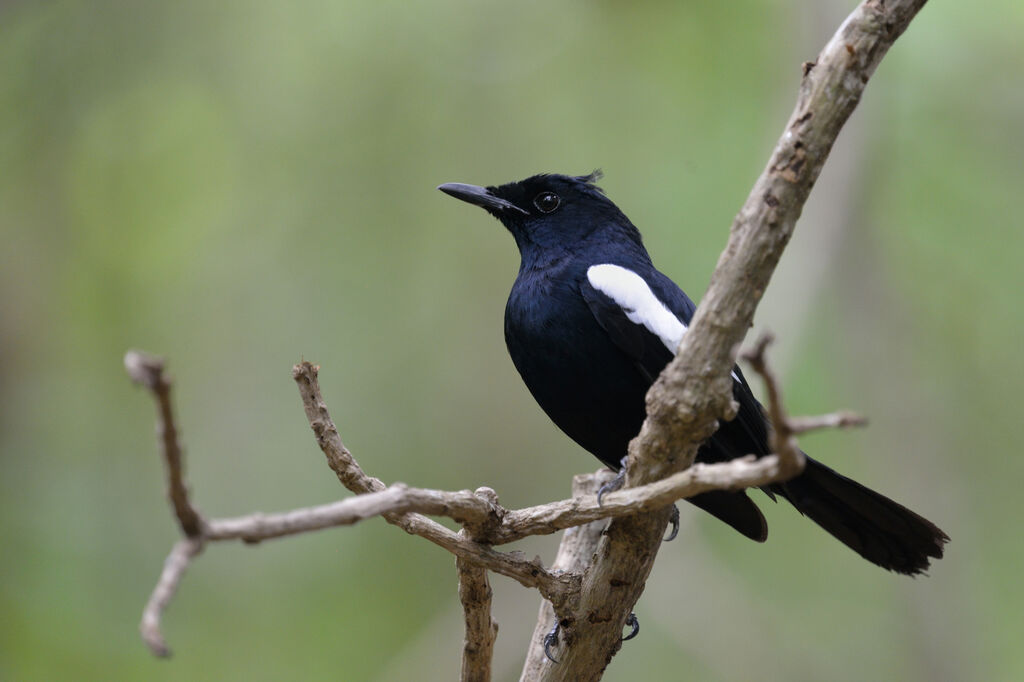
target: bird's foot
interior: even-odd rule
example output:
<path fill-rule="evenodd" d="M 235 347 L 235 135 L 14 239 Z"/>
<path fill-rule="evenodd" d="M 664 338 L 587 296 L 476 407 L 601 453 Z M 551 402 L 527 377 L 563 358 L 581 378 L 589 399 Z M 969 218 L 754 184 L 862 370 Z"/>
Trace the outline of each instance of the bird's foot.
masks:
<path fill-rule="evenodd" d="M 601 486 L 597 493 L 597 503 L 601 507 L 603 495 L 607 493 L 616 491 L 622 488 L 625 482 L 626 472 L 627 457 L 623 457 L 621 461 L 621 467 L 614 478 Z"/>
<path fill-rule="evenodd" d="M 625 621 L 625 625 L 631 627 L 631 633 L 623 637 L 622 636 L 622 641 L 627 641 L 632 639 L 638 635 L 639 631 L 639 623 L 635 613 L 631 612 Z"/>
<path fill-rule="evenodd" d="M 560 663 L 554 656 L 552 650 L 558 645 L 560 629 L 560 625 L 557 621 L 552 628 L 545 636 L 543 640 L 543 645 L 545 656 L 551 661 L 556 664 Z M 638 618 L 632 611 L 627 617 L 624 624 L 631 628 L 630 633 L 624 636 L 621 641 L 629 641 L 637 636 L 640 628 Z"/>
<path fill-rule="evenodd" d="M 545 656 L 551 661 L 556 664 L 560 662 L 552 655 L 552 647 L 557 646 L 559 637 L 560 627 L 559 623 L 557 621 L 553 627 L 545 636 L 543 640 L 543 644 Z"/>
<path fill-rule="evenodd" d="M 680 513 L 677 505 L 673 504 L 670 516 L 671 531 L 668 536 L 664 538 L 663 542 L 668 542 L 673 540 L 677 537 L 680 526 Z"/>

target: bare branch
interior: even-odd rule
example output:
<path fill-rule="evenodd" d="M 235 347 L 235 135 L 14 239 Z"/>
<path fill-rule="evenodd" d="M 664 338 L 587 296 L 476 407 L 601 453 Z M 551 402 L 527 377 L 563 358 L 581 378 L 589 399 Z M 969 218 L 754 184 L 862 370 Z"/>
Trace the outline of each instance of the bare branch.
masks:
<path fill-rule="evenodd" d="M 183 454 L 178 440 L 171 401 L 171 383 L 164 373 L 164 362 L 162 358 L 138 351 L 128 351 L 124 359 L 124 365 L 132 380 L 147 387 L 153 395 L 157 405 L 157 431 L 164 460 L 167 482 L 167 493 L 183 532 L 187 537 L 194 538 L 201 533 L 202 518 L 198 511 L 192 506 L 184 476 Z"/>
<path fill-rule="evenodd" d="M 462 682 L 489 682 L 491 677 L 493 648 L 499 628 L 491 615 L 492 592 L 489 583 L 487 571 L 457 555 L 456 562 L 459 585 L 459 597 L 464 611 L 465 631 L 462 660 L 461 677 Z M 487 502 L 490 509 L 499 509 L 497 492 L 488 487 L 480 487 L 475 492 L 476 497 Z M 458 535 L 476 540 L 473 533 L 487 530 L 487 524 L 476 524 L 464 527 Z"/>
<path fill-rule="evenodd" d="M 527 559 L 520 552 L 502 553 L 451 530 L 417 513 L 404 513 L 412 509 L 450 517 L 470 528 L 484 531 L 501 519 L 494 491 L 483 487 L 473 494 L 468 491 L 450 492 L 408 488 L 400 483 L 387 490 L 382 482 L 365 475 L 342 443 L 320 397 L 314 368 L 311 374 L 317 409 L 307 410 L 311 423 L 331 466 L 342 481 L 355 488 L 374 492 L 336 503 L 270 515 L 259 514 L 227 519 L 204 520 L 191 505 L 183 478 L 183 464 L 170 404 L 170 383 L 163 374 L 163 360 L 134 350 L 126 355 L 125 366 L 131 377 L 151 389 L 158 403 L 157 423 L 168 475 L 168 489 L 179 524 L 186 537 L 175 545 L 167 559 L 159 581 L 144 611 L 140 628 L 144 640 L 156 656 L 166 656 L 170 653 L 161 633 L 161 618 L 190 562 L 202 549 L 207 541 L 238 539 L 253 542 L 340 525 L 347 525 L 378 515 L 410 532 L 430 540 L 474 566 L 481 567 L 515 579 L 524 586 L 538 589 L 545 598 L 562 605 L 579 590 L 579 576 L 555 574 L 545 569 L 539 558 Z"/>
<path fill-rule="evenodd" d="M 405 513 L 389 512 L 382 515 L 386 520 L 409 533 L 423 537 L 464 559 L 516 580 L 525 586 L 537 588 L 545 598 L 559 604 L 563 603 L 578 591 L 579 581 L 578 576 L 556 575 L 544 568 L 539 558 L 526 561 L 519 552 L 503 553 L 459 535 L 418 513 Z M 374 492 L 384 489 L 384 484 L 378 479 L 367 476 L 344 445 L 322 397 L 318 381 L 318 368 L 307 361 L 293 367 L 293 377 L 298 385 L 307 417 L 328 463 L 343 485 L 354 492 Z M 475 523 L 476 532 L 486 535 L 488 524 Z M 495 502 L 494 523 L 500 523 L 500 515 Z M 489 502 L 485 494 L 477 494 L 480 498 Z"/>
<path fill-rule="evenodd" d="M 237 539 L 250 543 L 332 527 L 350 525 L 369 518 L 391 514 L 403 514 L 410 511 L 449 517 L 463 524 L 490 512 L 490 507 L 470 491 L 445 491 L 411 488 L 401 483 L 397 483 L 385 489 L 332 503 L 275 514 L 257 513 L 240 517 L 210 520 L 206 522 L 205 537 L 211 541 Z"/>
<path fill-rule="evenodd" d="M 772 428 L 770 438 L 772 447 L 779 457 L 784 476 L 788 478 L 803 470 L 805 463 L 805 455 L 797 445 L 795 436 L 813 429 L 832 428 L 843 428 L 866 425 L 867 420 L 853 413 L 844 411 L 812 417 L 790 418 L 786 413 L 783 405 L 781 387 L 777 378 L 766 361 L 766 349 L 775 339 L 770 333 L 764 333 L 758 340 L 752 349 L 743 353 L 743 357 L 764 380 L 768 396 L 769 412 Z"/>
<path fill-rule="evenodd" d="M 194 558 L 203 550 L 204 543 L 201 537 L 186 537 L 176 543 L 165 561 L 163 570 L 152 594 L 144 609 L 139 628 L 142 638 L 154 655 L 161 657 L 170 657 L 171 651 L 164 640 L 161 630 L 161 621 L 163 613 L 173 597 L 184 573 Z"/>
<path fill-rule="evenodd" d="M 730 372 L 735 352 L 752 323 L 754 312 L 787 243 L 807 197 L 842 126 L 857 105 L 868 79 L 891 46 L 926 0 L 866 0 L 847 18 L 813 63 L 806 64 L 797 103 L 765 169 L 733 223 L 730 238 L 674 360 L 664 370 L 647 395 L 647 418 L 638 436 L 631 443 L 627 480 L 630 487 L 647 483 L 690 466 L 700 444 L 716 430 L 718 420 L 733 418 L 736 408 L 732 400 Z M 597 680 L 620 646 L 622 625 L 642 592 L 657 553 L 669 514 L 664 510 L 613 520 L 583 583 L 578 643 L 567 651 L 562 665 L 546 668 L 539 680 Z"/>
<path fill-rule="evenodd" d="M 837 428 L 841 429 L 853 427 L 862 427 L 868 425 L 868 420 L 864 417 L 848 411 L 839 411 L 824 415 L 801 417 L 789 417 L 789 429 L 795 434 L 800 434 L 815 430 Z"/>
<path fill-rule="evenodd" d="M 342 441 L 339 433 L 328 411 L 318 383 L 318 367 L 304 361 L 293 367 L 292 375 L 298 386 L 307 418 L 330 467 L 344 487 L 357 494 L 383 491 L 387 486 L 379 479 L 366 475 Z M 485 533 L 487 527 L 500 523 L 499 508 L 486 493 L 489 489 L 484 488 L 472 494 L 465 490 L 455 499 L 448 493 L 420 489 L 415 492 L 424 498 L 417 504 L 423 505 L 422 512 L 448 516 L 470 528 L 476 534 Z M 397 519 L 388 519 L 413 534 L 423 534 L 417 529 L 418 521 L 407 519 L 401 524 Z M 434 495 L 435 500 L 427 500 Z"/>
<path fill-rule="evenodd" d="M 589 565 L 598 546 L 606 525 L 602 520 L 584 525 L 568 528 L 563 535 L 556 557 L 550 568 L 573 574 L 582 574 Z M 535 628 L 521 677 L 521 682 L 532 682 L 540 677 L 542 669 L 555 664 L 546 657 L 542 642 L 557 620 L 561 629 L 571 634 L 573 611 L 563 608 L 557 613 L 548 600 L 542 600 Z M 594 497 L 602 484 L 612 479 L 612 472 L 604 469 L 594 474 L 576 475 L 571 486 L 573 498 Z"/>
<path fill-rule="evenodd" d="M 477 679 L 490 655 L 496 630 L 490 618 L 486 569 L 513 578 L 525 586 L 536 588 L 554 607 L 560 621 L 571 622 L 575 619 L 574 607 L 578 603 L 582 569 L 566 569 L 562 564 L 583 561 L 576 555 L 571 562 L 561 557 L 573 544 L 564 542 L 554 568 L 545 569 L 539 558 L 527 559 L 519 552 L 505 553 L 495 551 L 490 545 L 508 543 L 530 535 L 546 534 L 604 519 L 661 509 L 678 499 L 714 489 L 737 489 L 767 484 L 791 475 L 775 455 L 758 459 L 744 458 L 718 464 L 699 464 L 659 481 L 605 495 L 602 506 L 592 494 L 518 510 L 503 509 L 494 490 L 482 486 L 475 491 L 444 491 L 408 487 L 401 483 L 333 503 L 272 514 L 255 513 L 239 517 L 205 520 L 200 517 L 200 534 L 178 543 L 168 559 L 164 573 L 145 612 L 142 629 L 147 644 L 157 655 L 166 655 L 167 648 L 160 634 L 160 618 L 189 562 L 206 542 L 236 540 L 252 543 L 354 523 L 377 516 L 441 546 L 457 557 L 463 601 L 468 625 L 465 655 L 466 674 Z M 316 369 L 309 366 L 303 374 L 305 393 L 316 406 L 317 434 L 332 434 L 318 439 L 339 479 L 361 489 L 385 485 L 365 474 L 341 442 L 320 392 Z M 423 515 L 447 516 L 465 527 L 457 534 Z M 596 539 L 595 534 L 569 534 L 568 538 Z M 160 377 L 153 362 L 134 366 L 151 368 L 153 377 Z M 587 488 L 579 485 L 574 490 L 579 494 Z M 586 559 L 594 553 L 588 548 Z"/>
<path fill-rule="evenodd" d="M 766 485 L 782 478 L 774 456 L 757 459 L 751 456 L 722 463 L 708 464 L 695 463 L 691 468 L 647 485 L 606 494 L 599 506 L 595 495 L 576 497 L 516 510 L 506 510 L 496 505 L 503 519 L 501 525 L 488 531 L 488 535 L 481 542 L 461 535 L 454 543 L 445 535 L 436 536 L 435 541 L 460 556 L 469 543 L 487 545 L 506 544 L 532 535 L 542 535 L 604 519 L 619 517 L 662 508 L 678 500 L 716 489 L 735 490 Z M 445 516 L 467 524 L 458 504 L 469 492 L 410 488 L 399 482 L 386 489 L 327 504 L 276 513 L 255 513 L 244 516 L 206 520 L 202 537 L 208 541 L 240 540 L 252 543 L 334 527 L 351 525 L 374 516 L 398 516 L 407 521 L 409 516 L 430 515 Z"/>
<path fill-rule="evenodd" d="M 751 456 L 720 463 L 709 464 L 695 463 L 690 468 L 646 485 L 605 494 L 599 506 L 595 495 L 588 495 L 521 509 L 504 511 L 504 523 L 487 538 L 495 544 L 505 544 L 528 536 L 548 534 L 604 518 L 618 518 L 663 509 L 680 499 L 691 497 L 710 490 L 736 490 L 766 485 L 792 476 L 781 469 L 776 455 L 771 455 L 758 459 Z"/>
<path fill-rule="evenodd" d="M 492 592 L 485 569 L 457 556 L 456 563 L 459 581 L 459 596 L 464 611 L 465 633 L 463 648 L 461 676 L 462 682 L 489 682 L 491 675 L 491 669 L 493 646 L 497 636 L 498 626 L 491 618 L 491 604 Z"/>
<path fill-rule="evenodd" d="M 577 576 L 555 575 L 544 569 L 537 558 L 525 566 L 516 554 L 503 554 L 455 533 L 418 513 L 404 513 L 410 511 L 453 516 L 451 509 L 463 509 L 462 518 L 471 517 L 477 525 L 480 538 L 490 544 L 504 544 L 531 535 L 550 533 L 603 518 L 633 515 L 638 512 L 662 509 L 683 497 L 688 497 L 713 489 L 737 489 L 771 483 L 787 475 L 787 470 L 774 455 L 759 460 L 741 459 L 729 462 L 696 466 L 645 486 L 607 494 L 599 507 L 595 497 L 574 498 L 520 510 L 505 510 L 482 489 L 473 494 L 403 488 L 401 494 L 389 499 L 390 508 L 379 507 L 379 512 L 385 519 L 410 533 L 425 537 L 460 557 L 477 563 L 529 586 L 537 586 L 547 598 L 559 604 L 571 598 Z M 320 391 L 317 368 L 308 362 L 296 366 L 293 371 L 312 427 L 331 467 L 340 480 L 358 490 L 385 485 L 377 479 L 367 476 L 342 442 Z M 470 503 L 473 496 L 486 506 Z M 327 505 L 334 511 L 343 505 Z"/>
<path fill-rule="evenodd" d="M 548 571 L 538 558 L 527 559 L 517 552 L 497 552 L 489 545 L 507 543 L 531 535 L 545 534 L 611 517 L 629 516 L 662 509 L 678 499 L 714 489 L 740 489 L 768 484 L 792 476 L 802 464 L 802 454 L 795 444 L 795 431 L 781 406 L 781 391 L 763 356 L 768 339 L 763 339 L 747 357 L 766 380 L 775 432 L 785 435 L 779 440 L 780 454 L 756 459 L 749 457 L 718 464 L 698 464 L 663 479 L 606 495 L 601 506 L 591 494 L 519 510 L 504 510 L 493 489 L 446 491 L 412 488 L 400 483 L 333 503 L 272 514 L 256 513 L 240 517 L 206 520 L 197 516 L 201 533 L 178 542 L 168 558 L 160 580 L 144 612 L 141 628 L 145 641 L 158 656 L 170 654 L 160 632 L 160 619 L 189 563 L 202 549 L 206 542 L 239 539 L 250 543 L 337 526 L 350 525 L 377 515 L 438 545 L 456 555 L 467 628 L 464 650 L 464 678 L 485 680 L 497 627 L 490 618 L 488 569 L 538 589 L 553 607 L 552 617 L 571 626 L 578 617 L 582 568 L 565 569 L 559 564 Z M 316 368 L 307 364 L 296 368 L 307 406 L 317 438 L 338 478 L 357 489 L 376 488 L 385 484 L 366 475 L 343 444 L 320 393 Z M 134 377 L 152 387 L 161 404 L 169 405 L 169 383 L 162 377 L 162 362 L 139 360 L 145 355 L 133 352 L 129 364 Z M 161 409 L 157 421 L 170 426 L 166 440 L 177 466 L 168 465 L 168 472 L 187 509 L 191 509 L 181 477 L 181 462 L 173 423 Z M 587 559 L 593 554 L 596 525 L 588 532 L 569 533 L 555 562 L 581 564 L 583 556 L 563 554 L 575 538 L 587 539 Z M 804 426 L 846 425 L 857 421 L 848 414 L 802 419 Z M 457 534 L 423 515 L 448 516 L 465 527 Z M 565 637 L 571 643 L 576 633 L 567 626 Z M 575 489 L 578 494 L 587 489 L 580 480 Z"/>
<path fill-rule="evenodd" d="M 759 375 L 763 378 L 768 396 L 768 412 L 772 427 L 768 437 L 772 449 L 779 459 L 781 468 L 790 476 L 794 476 L 801 472 L 805 465 L 805 456 L 797 444 L 782 402 L 781 389 L 773 371 L 769 367 L 765 355 L 767 347 L 775 338 L 769 333 L 764 333 L 758 340 L 752 350 L 744 353 L 743 357 Z"/>
<path fill-rule="evenodd" d="M 328 464 L 345 488 L 358 494 L 381 491 L 387 486 L 378 479 L 365 474 L 342 441 L 336 427 L 331 419 L 321 394 L 318 382 L 319 367 L 304 361 L 293 367 L 292 376 L 299 388 L 305 413 L 321 449 L 327 458 Z"/>
<path fill-rule="evenodd" d="M 569 586 L 566 581 L 550 574 L 541 564 L 538 558 L 530 562 L 523 561 L 518 554 L 503 554 L 458 535 L 437 523 L 419 514 L 385 513 L 384 517 L 388 522 L 397 525 L 410 534 L 419 535 L 458 555 L 518 581 L 525 586 L 537 588 L 560 600 Z M 366 475 L 344 445 L 322 397 L 318 381 L 318 368 L 307 361 L 293 367 L 293 377 L 299 388 L 306 414 L 321 449 L 327 458 L 329 465 L 345 487 L 354 492 L 361 493 L 382 491 L 385 486 L 380 480 Z"/>

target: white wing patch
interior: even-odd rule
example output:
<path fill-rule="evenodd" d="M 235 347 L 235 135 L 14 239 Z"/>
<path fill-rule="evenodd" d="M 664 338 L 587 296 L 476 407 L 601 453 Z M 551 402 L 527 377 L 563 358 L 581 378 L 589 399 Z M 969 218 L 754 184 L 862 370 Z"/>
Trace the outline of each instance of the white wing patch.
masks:
<path fill-rule="evenodd" d="M 588 267 L 587 277 L 591 285 L 619 305 L 630 321 L 643 326 L 658 337 L 671 353 L 675 354 L 687 328 L 657 297 L 644 280 L 634 272 L 624 267 L 612 264 L 602 264 Z M 732 375 L 735 381 L 740 382 L 738 375 L 733 370 Z"/>
<path fill-rule="evenodd" d="M 594 288 L 610 298 L 621 308 L 631 322 L 641 325 L 659 338 L 669 351 L 675 354 L 687 327 L 659 300 L 644 280 L 634 272 L 621 266 L 610 264 L 589 266 L 586 277 Z"/>

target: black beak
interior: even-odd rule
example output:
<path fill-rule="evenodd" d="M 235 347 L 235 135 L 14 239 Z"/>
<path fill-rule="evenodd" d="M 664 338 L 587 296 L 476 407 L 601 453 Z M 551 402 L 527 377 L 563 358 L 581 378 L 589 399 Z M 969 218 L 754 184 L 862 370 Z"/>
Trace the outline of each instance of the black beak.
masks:
<path fill-rule="evenodd" d="M 437 189 L 451 196 L 471 204 L 495 211 L 511 210 L 528 215 L 528 212 L 516 206 L 510 202 L 494 195 L 486 188 L 473 185 L 458 183 L 448 183 L 440 185 Z"/>

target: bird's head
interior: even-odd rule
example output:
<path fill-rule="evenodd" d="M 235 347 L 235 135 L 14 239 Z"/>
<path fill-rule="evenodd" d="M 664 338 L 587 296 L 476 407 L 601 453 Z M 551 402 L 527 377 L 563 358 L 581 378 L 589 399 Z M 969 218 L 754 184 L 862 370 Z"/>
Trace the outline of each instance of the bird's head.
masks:
<path fill-rule="evenodd" d="M 572 176 L 556 174 L 541 174 L 503 185 L 483 187 L 458 183 L 442 184 L 437 189 L 456 198 L 481 207 L 500 220 L 513 235 L 525 261 L 534 257 L 543 257 L 562 250 L 572 251 L 596 235 L 600 239 L 628 244 L 632 242 L 643 249 L 639 233 L 626 217 L 595 183 L 602 176 L 599 170 L 585 176 Z"/>

